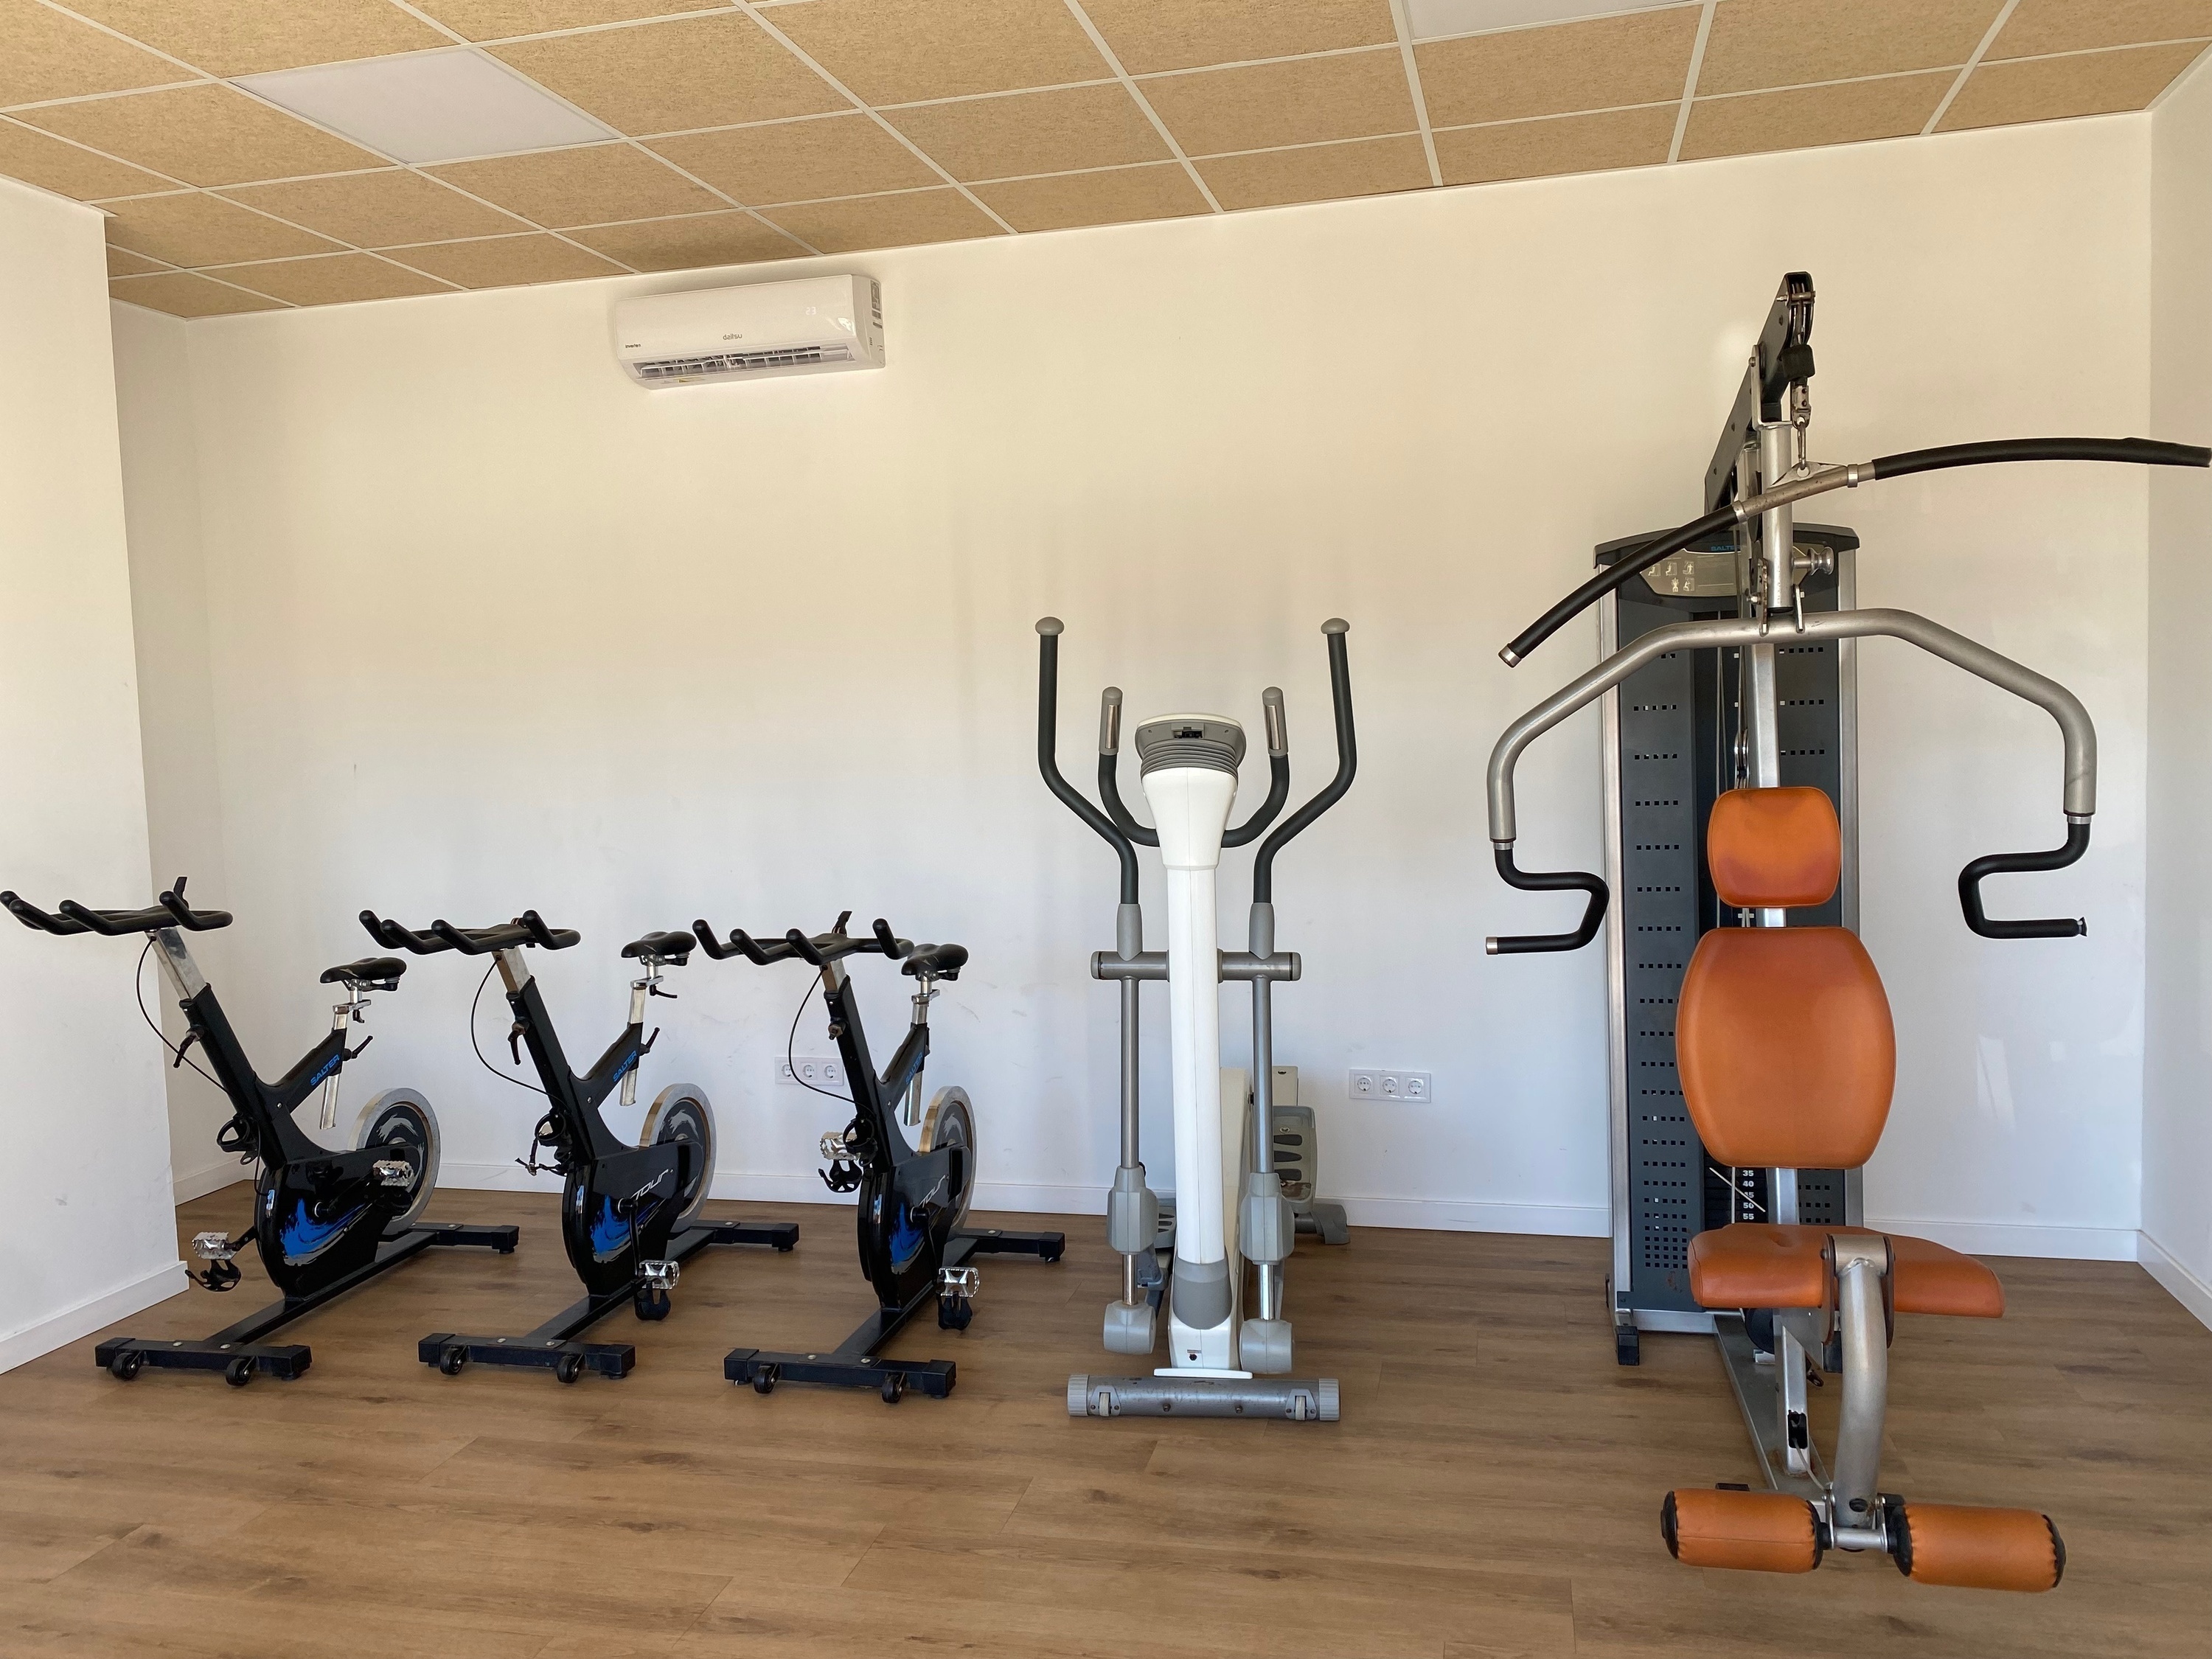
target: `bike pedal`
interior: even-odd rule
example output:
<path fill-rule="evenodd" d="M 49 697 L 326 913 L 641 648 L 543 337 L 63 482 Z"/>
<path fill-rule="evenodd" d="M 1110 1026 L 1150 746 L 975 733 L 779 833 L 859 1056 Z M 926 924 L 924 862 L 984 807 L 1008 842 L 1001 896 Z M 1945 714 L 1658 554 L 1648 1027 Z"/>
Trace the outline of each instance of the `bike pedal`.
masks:
<path fill-rule="evenodd" d="M 191 1249 L 195 1256 L 204 1261 L 227 1262 L 232 1261 L 235 1255 L 226 1235 L 220 1232 L 204 1232 L 195 1236 L 191 1242 Z"/>
<path fill-rule="evenodd" d="M 414 1175 L 413 1166 L 404 1159 L 386 1159 L 375 1161 L 372 1166 L 373 1176 L 379 1184 L 389 1188 L 404 1189 L 412 1184 Z"/>
<path fill-rule="evenodd" d="M 662 1291 L 672 1290 L 678 1283 L 680 1274 L 680 1262 L 669 1259 L 641 1260 L 639 1264 L 639 1279 L 643 1286 L 648 1290 Z"/>
<path fill-rule="evenodd" d="M 939 1296 L 972 1301 L 980 1285 L 980 1269 L 971 1266 L 940 1268 L 939 1277 Z"/>

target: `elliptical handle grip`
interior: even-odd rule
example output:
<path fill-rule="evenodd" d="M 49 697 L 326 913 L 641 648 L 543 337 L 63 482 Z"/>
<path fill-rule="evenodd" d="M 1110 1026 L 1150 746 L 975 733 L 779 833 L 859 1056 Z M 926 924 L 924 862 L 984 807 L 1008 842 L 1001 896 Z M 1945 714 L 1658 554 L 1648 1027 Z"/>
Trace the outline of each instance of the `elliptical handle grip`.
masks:
<path fill-rule="evenodd" d="M 1252 902 L 1256 905 L 1272 902 L 1272 862 L 1281 848 L 1317 819 L 1348 791 L 1357 770 L 1356 729 L 1349 677 L 1347 642 L 1349 625 L 1344 619 L 1331 617 L 1322 625 L 1329 661 L 1333 708 L 1339 767 L 1330 783 L 1281 824 L 1265 840 L 1255 859 L 1252 883 Z M 1285 772 L 1285 788 L 1287 793 L 1287 752 L 1280 758 Z M 1271 753 L 1271 770 L 1275 758 Z"/>
<path fill-rule="evenodd" d="M 1992 854 L 1975 859 L 1963 867 L 1957 883 L 1963 915 L 1970 929 L 1981 937 L 2001 939 L 2078 937 L 2087 933 L 2085 918 L 1994 920 L 1984 914 L 1979 884 L 1991 874 L 2050 871 L 2067 867 L 2081 859 L 2090 840 L 2090 823 L 2087 817 L 2069 817 L 2067 839 L 2061 847 L 2041 852 Z"/>
<path fill-rule="evenodd" d="M 1045 617 L 1035 624 L 1040 641 L 1037 754 L 1040 773 L 1049 791 L 1115 850 L 1120 861 L 1121 902 L 1126 905 L 1139 902 L 1139 869 L 1133 845 L 1114 821 L 1072 787 L 1061 774 L 1056 762 L 1056 718 L 1059 639 L 1065 624 L 1057 617 Z"/>
<path fill-rule="evenodd" d="M 1587 872 L 1522 872 L 1515 864 L 1512 842 L 1496 844 L 1495 859 L 1499 875 L 1509 885 L 1524 891 L 1582 890 L 1590 895 L 1584 914 L 1575 929 L 1565 933 L 1489 937 L 1486 941 L 1486 955 L 1528 954 L 1571 951 L 1583 948 L 1595 938 L 1608 908 L 1609 890 L 1602 878 Z"/>

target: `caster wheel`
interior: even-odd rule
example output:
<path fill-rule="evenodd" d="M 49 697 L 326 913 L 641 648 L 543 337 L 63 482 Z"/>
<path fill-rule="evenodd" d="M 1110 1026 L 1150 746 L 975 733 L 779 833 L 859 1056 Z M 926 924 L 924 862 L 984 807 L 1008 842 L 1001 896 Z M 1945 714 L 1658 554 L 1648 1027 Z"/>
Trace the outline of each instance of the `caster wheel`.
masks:
<path fill-rule="evenodd" d="M 793 1252 L 795 1247 L 793 1243 L 777 1243 L 774 1248 L 778 1254 L 788 1254 Z"/>
<path fill-rule="evenodd" d="M 895 1373 L 885 1378 L 880 1391 L 881 1397 L 886 1405 L 896 1405 L 902 1399 L 905 1389 L 903 1376 Z"/>
<path fill-rule="evenodd" d="M 254 1370 L 253 1362 L 250 1358 L 240 1357 L 230 1361 L 224 1370 L 225 1382 L 233 1388 L 244 1388 L 252 1380 Z"/>
<path fill-rule="evenodd" d="M 455 1345 L 445 1348 L 440 1357 L 439 1368 L 445 1376 L 453 1376 L 459 1375 L 468 1362 L 468 1352 L 465 1346 Z"/>
<path fill-rule="evenodd" d="M 772 1371 L 763 1371 L 755 1375 L 751 1381 L 751 1386 L 757 1394 L 766 1395 L 773 1393 L 776 1385 L 776 1378 Z"/>
<path fill-rule="evenodd" d="M 143 1354 L 137 1351 L 126 1350 L 116 1354 L 107 1366 L 111 1376 L 120 1381 L 127 1382 L 136 1379 L 143 1365 Z"/>
<path fill-rule="evenodd" d="M 964 1330 L 972 1322 L 974 1310 L 972 1303 L 964 1298 L 939 1298 L 937 1320 L 941 1329 Z"/>
<path fill-rule="evenodd" d="M 572 1385 L 577 1381 L 582 1371 L 583 1363 L 581 1356 L 574 1353 L 563 1354 L 556 1362 L 554 1371 L 557 1381 L 565 1385 Z"/>

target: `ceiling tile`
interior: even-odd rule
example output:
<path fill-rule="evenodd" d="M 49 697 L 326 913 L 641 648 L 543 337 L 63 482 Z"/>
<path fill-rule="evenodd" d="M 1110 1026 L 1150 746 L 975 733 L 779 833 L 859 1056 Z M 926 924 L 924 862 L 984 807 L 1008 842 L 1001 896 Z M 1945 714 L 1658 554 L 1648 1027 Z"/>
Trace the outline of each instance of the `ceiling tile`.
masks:
<path fill-rule="evenodd" d="M 107 270 L 110 276 L 144 274 L 167 269 L 161 262 L 114 246 L 110 245 L 106 250 Z"/>
<path fill-rule="evenodd" d="M 335 245 L 321 237 L 262 216 L 214 197 L 193 193 L 136 198 L 112 204 L 106 236 L 111 244 L 174 264 L 195 266 L 298 256 L 333 251 Z"/>
<path fill-rule="evenodd" d="M 1724 98 L 1700 99 L 1693 106 L 1680 154 L 1684 160 L 1784 150 L 1918 134 L 1955 78 L 1952 72 L 1940 71 Z"/>
<path fill-rule="evenodd" d="M 1205 214 L 1212 210 L 1180 163 L 1171 162 L 1002 182 L 978 186 L 976 194 L 1018 231 L 1029 232 Z"/>
<path fill-rule="evenodd" d="M 281 308 L 278 302 L 187 272 L 167 272 L 112 279 L 109 285 L 112 298 L 185 318 L 191 318 Z"/>
<path fill-rule="evenodd" d="M 1389 0 L 1209 0 L 1199 5 L 1162 5 L 1158 0 L 1086 0 L 1084 8 L 1127 71 L 1135 75 L 1396 42 Z"/>
<path fill-rule="evenodd" d="M 672 270 L 807 257 L 807 250 L 748 213 L 725 211 L 698 216 L 599 227 L 574 233 L 575 239 L 640 270 Z"/>
<path fill-rule="evenodd" d="M 1003 234 L 999 227 L 955 190 L 935 189 L 775 209 L 769 216 L 793 234 L 826 254 Z"/>
<path fill-rule="evenodd" d="M 363 248 L 490 235 L 526 228 L 513 216 L 471 199 L 438 182 L 412 172 L 395 169 L 229 189 L 228 198 Z"/>
<path fill-rule="evenodd" d="M 1720 0 L 1714 19 L 1696 90 L 1702 95 L 1835 81 L 1965 64 L 2002 8 L 2002 0 Z"/>
<path fill-rule="evenodd" d="M 2202 41 L 1985 64 L 1978 68 L 1952 104 L 1938 130 L 1943 131 L 2142 109 L 2195 60 L 2203 48 Z"/>
<path fill-rule="evenodd" d="M 1415 54 L 1431 123 L 1441 127 L 1681 100 L 1699 16 L 1692 7 L 1492 33 L 1417 46 Z"/>
<path fill-rule="evenodd" d="M 743 14 L 729 12 L 495 47 L 495 54 L 548 88 L 624 132 L 637 135 L 727 125 L 844 109 L 849 106 L 819 77 Z"/>
<path fill-rule="evenodd" d="M 450 45 L 447 38 L 386 0 L 68 0 L 72 9 L 214 76 L 228 77 L 281 69 L 354 59 Z"/>
<path fill-rule="evenodd" d="M 1195 164 L 1223 208 L 1230 210 L 1423 188 L 1431 183 L 1425 155 L 1418 136 L 1402 136 L 1213 158 Z"/>
<path fill-rule="evenodd" d="M 633 145 L 613 143 L 442 166 L 430 170 L 437 177 L 550 229 L 719 210 L 727 205 L 717 197 Z"/>
<path fill-rule="evenodd" d="M 421 270 L 475 289 L 620 275 L 623 268 L 588 251 L 542 233 L 471 240 L 463 240 L 395 250 L 388 257 Z"/>
<path fill-rule="evenodd" d="M 1400 52 L 1391 49 L 1176 75 L 1140 82 L 1143 93 L 1187 153 L 1193 155 L 1271 148 L 1413 131 L 1418 125 Z"/>
<path fill-rule="evenodd" d="M 224 266 L 211 274 L 253 290 L 300 306 L 344 303 L 451 291 L 447 284 L 365 253 L 349 252 L 324 257 Z"/>
<path fill-rule="evenodd" d="M 741 202 L 754 205 L 882 192 L 937 184 L 939 175 L 866 115 L 854 113 L 661 138 L 649 145 L 673 162 Z"/>
<path fill-rule="evenodd" d="M 964 180 L 1052 173 L 1167 159 L 1172 152 L 1121 83 L 1107 84 L 905 107 L 884 112 L 884 117 L 956 178 Z"/>
<path fill-rule="evenodd" d="M 1107 78 L 1112 71 L 1061 0 L 811 0 L 805 4 L 776 8 L 763 15 L 862 100 L 877 106 L 1092 81 Z"/>
<path fill-rule="evenodd" d="M 83 201 L 175 189 L 175 185 L 166 179 L 100 156 L 40 131 L 0 119 L 0 173 Z"/>
<path fill-rule="evenodd" d="M 137 47 L 30 0 L 0 0 L 0 39 L 7 46 L 0 54 L 0 105 L 12 105 L 176 82 L 191 78 L 189 72 Z"/>
<path fill-rule="evenodd" d="M 2022 0 L 1987 56 L 1997 59 L 2109 47 L 2142 42 L 2160 42 L 2212 37 L 2212 0 Z"/>
<path fill-rule="evenodd" d="M 732 0 L 414 0 L 418 9 L 471 40 L 486 40 L 556 30 L 703 11 L 728 9 Z"/>
<path fill-rule="evenodd" d="M 20 114 L 28 123 L 192 184 L 216 185 L 375 167 L 382 159 L 219 84 L 204 84 L 49 106 Z"/>
<path fill-rule="evenodd" d="M 1437 131 L 1434 135 L 1441 173 L 1446 184 L 1464 184 L 1655 165 L 1667 161 L 1678 112 L 1678 105 L 1656 106 Z"/>

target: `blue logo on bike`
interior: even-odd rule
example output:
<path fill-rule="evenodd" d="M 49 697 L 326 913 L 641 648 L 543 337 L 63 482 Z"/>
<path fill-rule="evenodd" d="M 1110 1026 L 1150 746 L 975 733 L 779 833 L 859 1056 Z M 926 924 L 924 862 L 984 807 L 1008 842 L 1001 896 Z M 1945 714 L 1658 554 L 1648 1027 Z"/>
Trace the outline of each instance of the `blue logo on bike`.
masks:
<path fill-rule="evenodd" d="M 595 1259 L 604 1261 L 614 1258 L 628 1247 L 633 1231 L 632 1222 L 618 1214 L 612 1200 L 602 1194 L 599 1215 L 591 1223 L 589 1230 L 590 1244 Z"/>
<path fill-rule="evenodd" d="M 334 1220 L 325 1222 L 314 1219 L 306 1201 L 300 1201 L 279 1228 L 279 1248 L 285 1261 L 295 1264 L 312 1261 L 344 1233 L 368 1206 L 358 1205 Z"/>

